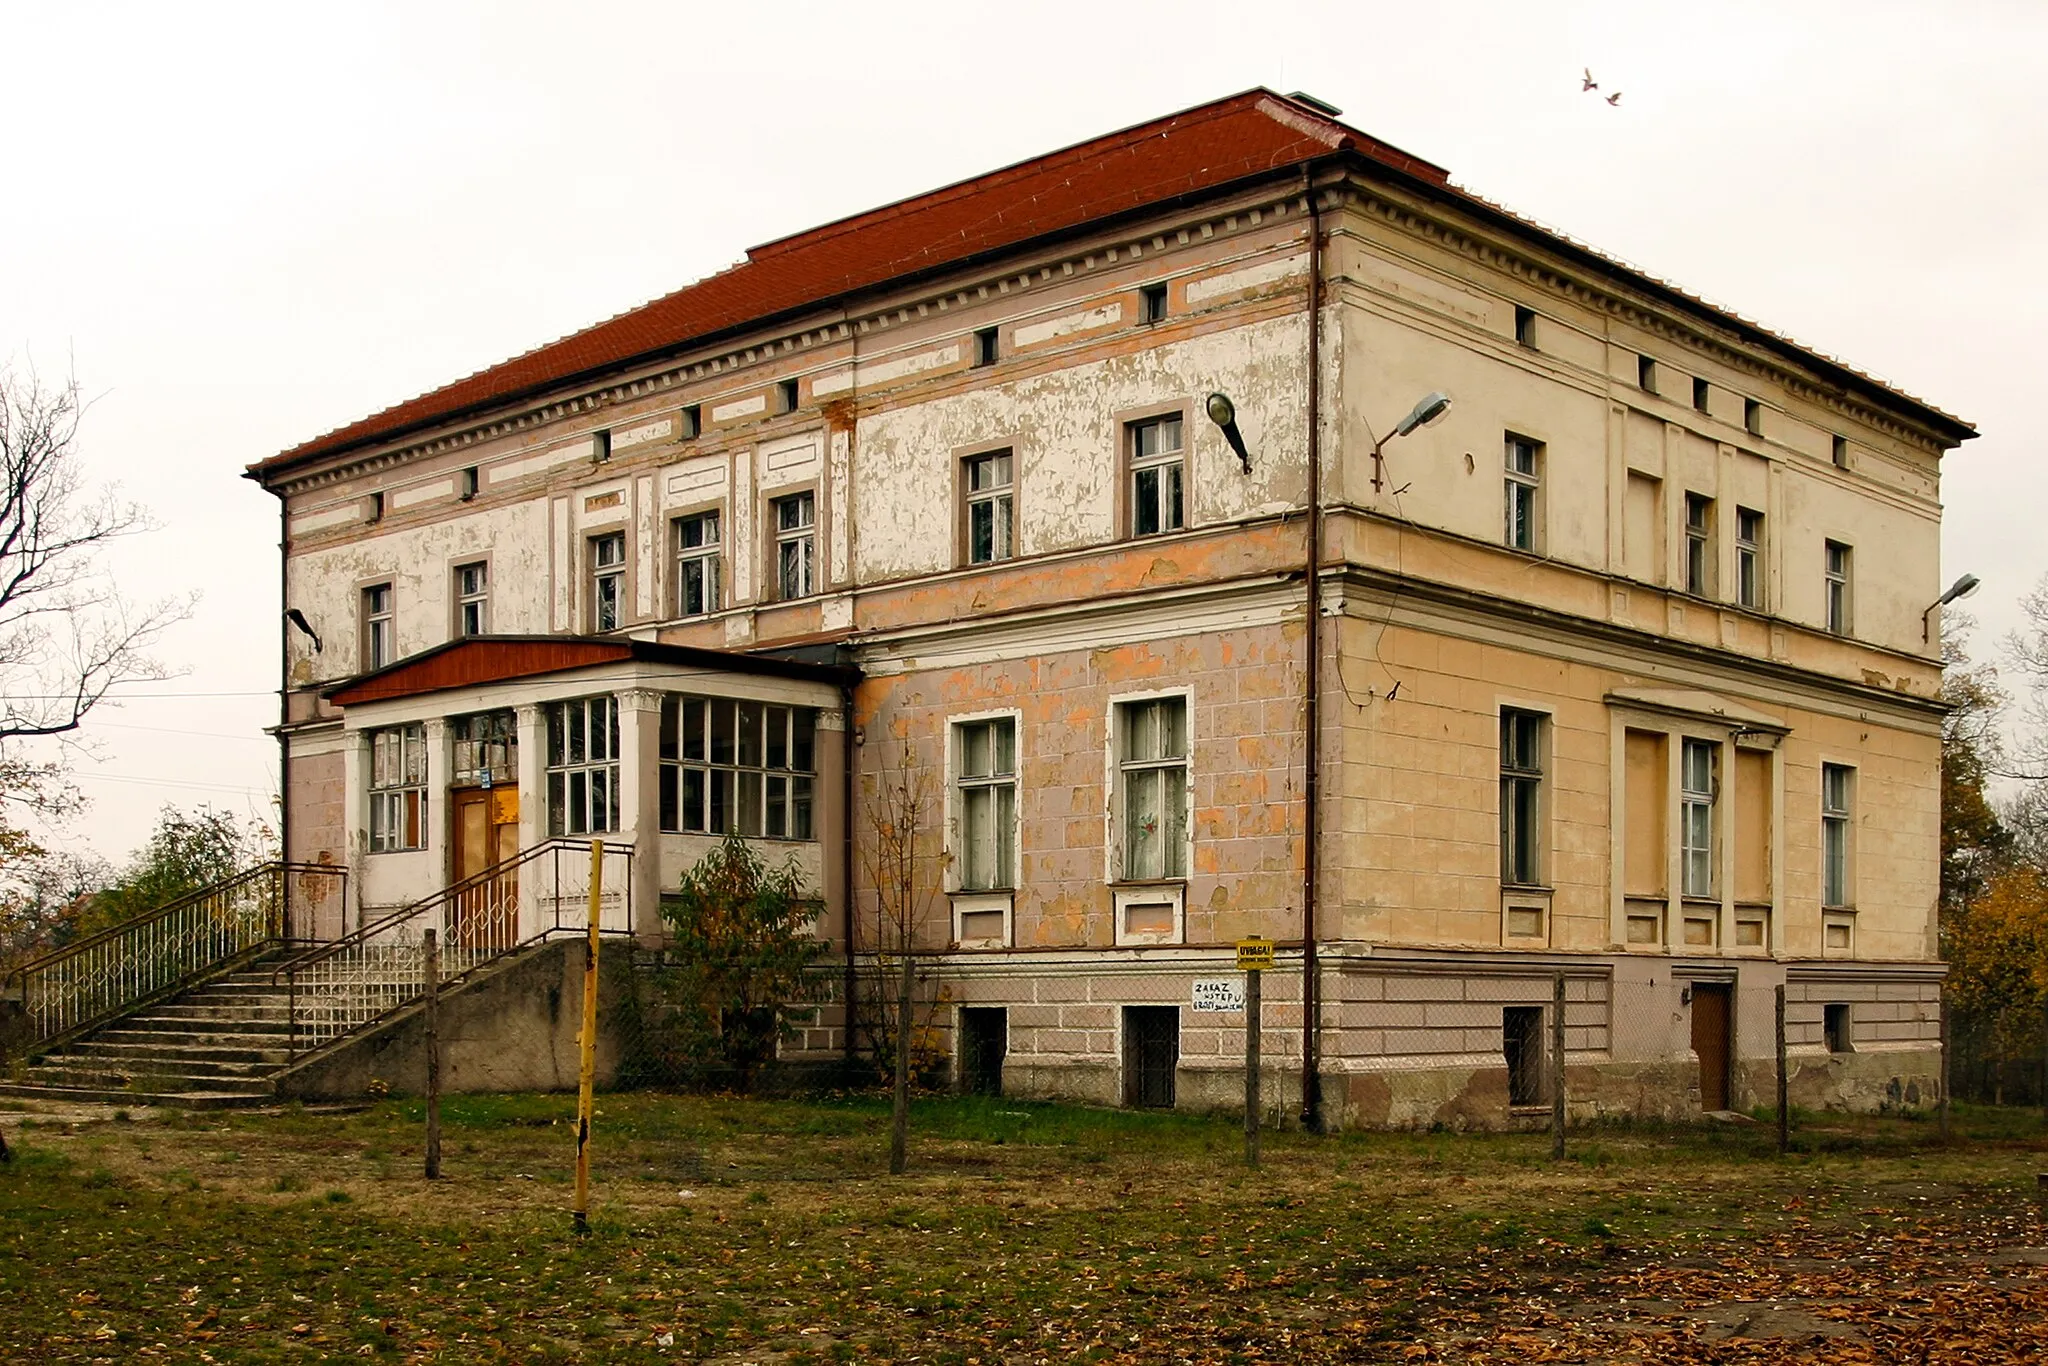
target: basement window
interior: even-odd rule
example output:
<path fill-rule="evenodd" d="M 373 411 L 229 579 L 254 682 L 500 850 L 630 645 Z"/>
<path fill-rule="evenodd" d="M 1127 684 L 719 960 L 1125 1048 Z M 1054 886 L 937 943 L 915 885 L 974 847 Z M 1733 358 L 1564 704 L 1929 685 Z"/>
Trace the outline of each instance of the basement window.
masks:
<path fill-rule="evenodd" d="M 1164 320 L 1167 315 L 1168 290 L 1166 284 L 1160 284 L 1141 287 L 1141 315 L 1144 322 L 1149 324 L 1157 323 Z"/>
<path fill-rule="evenodd" d="M 1503 1050 L 1508 1076 L 1509 1102 L 1512 1106 L 1540 1105 L 1544 1098 L 1544 1009 L 1539 1006 L 1510 1006 L 1503 1010 Z"/>
<path fill-rule="evenodd" d="M 1851 1009 L 1847 1003 L 1831 1003 L 1824 1006 L 1824 1034 L 1827 1050 L 1831 1055 L 1852 1052 L 1852 1032 Z"/>

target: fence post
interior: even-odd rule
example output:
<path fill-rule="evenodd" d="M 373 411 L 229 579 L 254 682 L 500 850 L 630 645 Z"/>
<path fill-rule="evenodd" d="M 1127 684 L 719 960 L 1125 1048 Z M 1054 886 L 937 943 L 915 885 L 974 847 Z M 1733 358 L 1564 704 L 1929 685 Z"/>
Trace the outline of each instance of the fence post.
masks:
<path fill-rule="evenodd" d="M 1947 1143 L 1952 1139 L 1951 1120 L 1951 1028 L 1949 1002 L 1944 988 L 1939 1007 L 1939 1065 L 1938 1130 L 1941 1141 Z"/>
<path fill-rule="evenodd" d="M 1565 1085 L 1565 1042 L 1566 976 L 1561 969 L 1554 975 L 1550 1077 L 1552 1105 L 1551 1125 L 1553 1158 L 1561 1160 L 1565 1155 L 1566 1100 Z"/>
<path fill-rule="evenodd" d="M 1260 1164 L 1260 1118 L 1261 1100 L 1260 1055 L 1262 1022 L 1261 1017 L 1261 981 L 1264 973 L 1255 967 L 1246 971 L 1245 1101 L 1246 1111 L 1244 1123 L 1247 1165 L 1255 1169 Z"/>
<path fill-rule="evenodd" d="M 1777 1131 L 1778 1150 L 1781 1156 L 1789 1152 L 1789 1085 L 1785 985 L 1781 983 L 1775 987 L 1775 1036 Z"/>
<path fill-rule="evenodd" d="M 429 1181 L 440 1177 L 441 1140 L 441 1062 L 438 1035 L 438 1003 L 440 976 L 440 946 L 437 931 L 430 927 L 423 932 L 425 1006 L 424 1017 L 426 1054 L 426 1119 L 424 1175 Z"/>

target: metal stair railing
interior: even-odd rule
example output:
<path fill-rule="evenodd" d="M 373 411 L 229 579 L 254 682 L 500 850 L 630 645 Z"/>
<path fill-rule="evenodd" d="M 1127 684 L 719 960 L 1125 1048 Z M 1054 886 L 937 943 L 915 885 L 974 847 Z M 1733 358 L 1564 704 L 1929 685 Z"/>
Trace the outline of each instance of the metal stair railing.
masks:
<path fill-rule="evenodd" d="M 566 934 L 587 935 L 591 842 L 555 837 L 535 845 L 398 910 L 368 922 L 352 934 L 293 957 L 274 969 L 271 982 L 287 987 L 290 1051 L 292 1058 L 372 1025 L 425 994 L 424 931 L 435 930 L 441 941 L 441 983 L 446 986 L 531 945 Z M 625 936 L 632 931 L 631 883 L 632 845 L 604 843 L 600 893 L 599 933 Z"/>
<path fill-rule="evenodd" d="M 23 1023 L 19 1044 L 30 1054 L 43 1052 L 82 1033 L 192 985 L 262 951 L 311 937 L 314 913 L 332 901 L 337 922 L 345 897 L 347 870 L 337 865 L 272 862 L 252 868 L 34 959 L 8 974 L 6 989 L 20 999 Z"/>

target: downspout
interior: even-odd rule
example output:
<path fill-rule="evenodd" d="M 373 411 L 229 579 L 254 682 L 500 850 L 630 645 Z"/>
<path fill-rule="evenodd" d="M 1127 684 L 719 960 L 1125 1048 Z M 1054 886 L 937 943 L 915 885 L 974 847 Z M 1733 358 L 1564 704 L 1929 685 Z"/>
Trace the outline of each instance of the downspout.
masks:
<path fill-rule="evenodd" d="M 1304 173 L 1309 222 L 1307 378 L 1307 492 L 1308 504 L 1305 568 L 1305 604 L 1306 612 L 1304 830 L 1302 924 L 1303 956 L 1303 1068 L 1301 1121 L 1305 1130 L 1318 1134 L 1323 1128 L 1320 1064 L 1320 994 L 1317 934 L 1317 891 L 1319 864 L 1320 650 L 1319 572 L 1321 556 L 1320 420 L 1320 328 L 1322 253 L 1320 220 L 1312 163 Z"/>
<path fill-rule="evenodd" d="M 289 767 L 291 754 L 289 739 L 286 728 L 289 724 L 290 634 L 282 614 L 288 606 L 288 566 L 289 522 L 287 501 L 280 492 L 279 596 L 277 618 L 279 633 L 279 728 L 277 734 L 279 750 L 279 804 L 278 808 L 279 856 L 281 862 L 290 862 L 292 857 Z M 286 937 L 290 937 L 291 925 L 284 926 Z"/>
<path fill-rule="evenodd" d="M 854 767 L 856 760 L 854 684 L 842 684 L 844 745 L 841 800 L 843 828 L 841 846 L 845 960 L 843 976 L 844 1058 L 850 1075 L 858 1060 L 857 1023 L 857 976 L 855 956 L 856 899 L 854 882 L 855 852 Z"/>

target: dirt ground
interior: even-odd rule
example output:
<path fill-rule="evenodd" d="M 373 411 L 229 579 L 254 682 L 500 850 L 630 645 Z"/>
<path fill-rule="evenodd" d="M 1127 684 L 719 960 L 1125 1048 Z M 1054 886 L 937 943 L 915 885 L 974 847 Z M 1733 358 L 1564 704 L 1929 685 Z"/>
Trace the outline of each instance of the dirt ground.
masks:
<path fill-rule="evenodd" d="M 2037 1180 L 2048 1164 L 2038 1113 L 1963 1112 L 1958 1142 L 1944 1147 L 1921 1121 L 1804 1120 L 1793 1155 L 1779 1158 L 1768 1127 L 1616 1128 L 1576 1134 L 1561 1165 L 1542 1136 L 1268 1134 L 1261 1170 L 1247 1172 L 1233 1121 L 943 1098 L 918 1105 L 911 1173 L 886 1176 L 886 1106 L 865 1096 L 803 1103 L 643 1095 L 602 1096 L 595 1125 L 592 1233 L 570 1231 L 573 1100 L 556 1096 L 458 1098 L 448 1103 L 443 1180 L 421 1178 L 422 1107 L 394 1100 L 356 1111 L 189 1115 L 95 1109 L 0 1111 L 14 1160 L 0 1170 L 0 1358 L 9 1361 L 477 1361 L 958 1362 L 2007 1362 L 2048 1360 L 2048 1230 Z"/>

